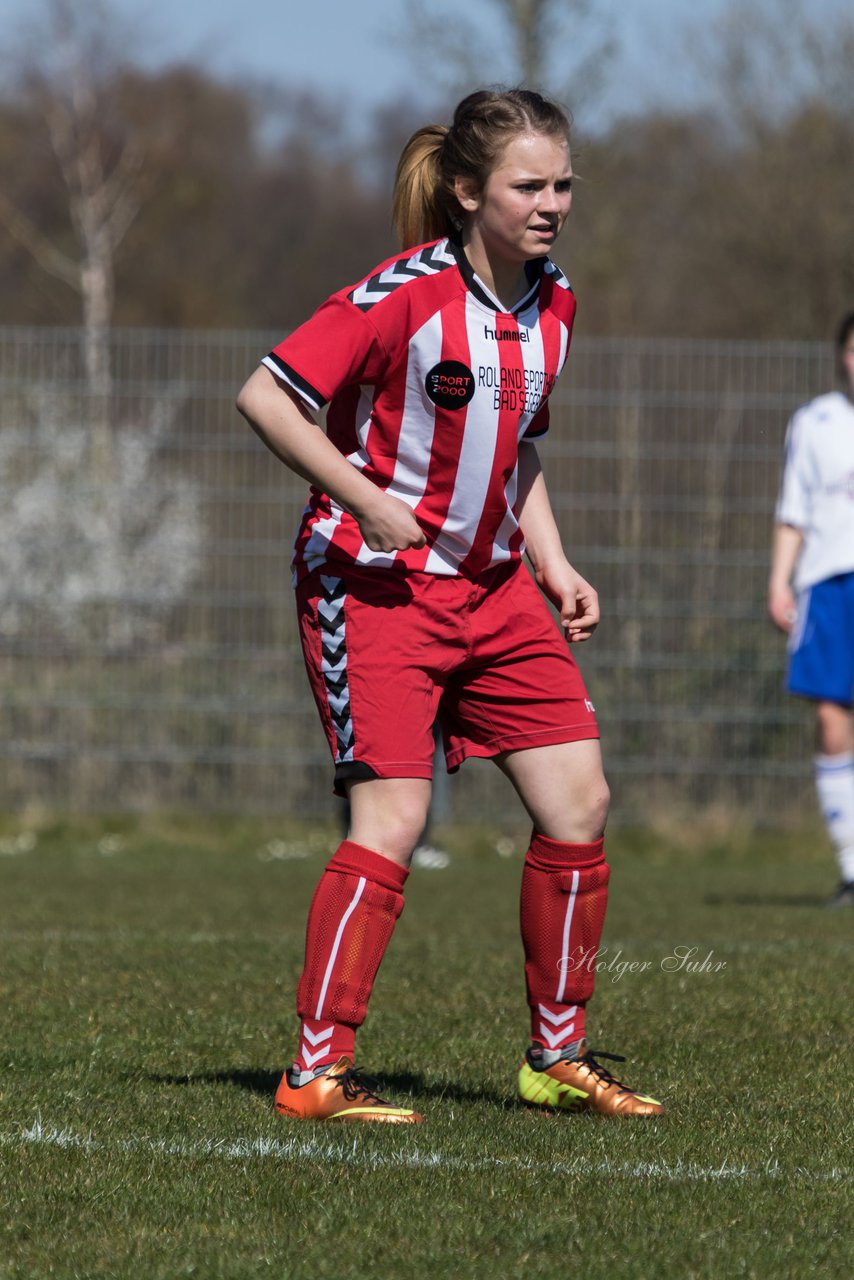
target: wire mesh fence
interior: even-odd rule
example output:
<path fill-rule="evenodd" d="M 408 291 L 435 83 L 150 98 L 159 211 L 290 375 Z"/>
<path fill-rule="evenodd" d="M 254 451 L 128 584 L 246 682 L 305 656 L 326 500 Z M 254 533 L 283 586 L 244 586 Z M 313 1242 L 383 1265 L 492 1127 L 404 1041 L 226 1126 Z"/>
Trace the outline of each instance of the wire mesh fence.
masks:
<path fill-rule="evenodd" d="M 269 455 L 233 409 L 235 392 L 280 334 L 119 330 L 111 336 L 112 389 L 95 397 L 86 388 L 79 330 L 0 328 L 0 663 L 4 730 L 0 742 L 0 807 L 116 811 L 162 808 L 328 815 L 331 804 L 329 761 L 302 667 L 290 589 L 290 546 L 306 496 L 305 486 Z M 769 540 L 786 420 L 795 406 L 832 384 L 831 353 L 817 344 L 578 339 L 552 402 L 552 429 L 540 452 L 569 557 L 600 591 L 604 621 L 593 640 L 576 651 L 599 715 L 617 819 L 629 822 L 720 807 L 755 822 L 781 821 L 809 805 L 809 712 L 782 693 L 783 643 L 763 614 Z M 486 762 L 470 762 L 440 793 L 440 816 L 501 818 L 518 807 L 504 779 Z"/>

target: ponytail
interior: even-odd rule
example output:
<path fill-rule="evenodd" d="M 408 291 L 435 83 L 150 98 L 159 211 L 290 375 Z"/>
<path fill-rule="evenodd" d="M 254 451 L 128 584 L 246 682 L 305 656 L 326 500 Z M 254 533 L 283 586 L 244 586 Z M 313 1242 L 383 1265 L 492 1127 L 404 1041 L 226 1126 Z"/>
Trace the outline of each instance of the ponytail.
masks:
<path fill-rule="evenodd" d="M 562 106 L 528 89 L 505 90 L 479 90 L 463 99 L 457 106 L 451 126 L 429 125 L 418 130 L 405 146 L 398 163 L 393 194 L 392 222 L 403 249 L 454 234 L 463 224 L 463 213 L 455 195 L 455 179 L 464 176 L 482 193 L 509 140 L 527 132 L 568 140 L 571 124 Z"/>
<path fill-rule="evenodd" d="M 451 230 L 451 224 L 445 212 L 439 164 L 439 157 L 449 128 L 442 125 L 429 125 L 420 129 L 410 138 L 399 159 L 395 178 L 392 213 L 392 223 L 402 247 L 409 247 L 444 236 Z"/>

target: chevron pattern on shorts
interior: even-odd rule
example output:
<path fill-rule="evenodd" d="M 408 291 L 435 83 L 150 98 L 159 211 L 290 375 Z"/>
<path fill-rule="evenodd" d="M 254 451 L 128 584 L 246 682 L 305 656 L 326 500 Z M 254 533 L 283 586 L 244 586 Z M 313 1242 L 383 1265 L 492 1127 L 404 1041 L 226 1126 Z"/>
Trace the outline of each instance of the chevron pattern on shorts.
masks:
<path fill-rule="evenodd" d="M 318 602 L 318 614 L 321 637 L 321 668 L 337 741 L 336 764 L 353 761 L 354 740 L 347 672 L 347 658 L 344 608 L 346 593 L 343 581 L 336 577 L 320 575 L 322 594 Z"/>
<path fill-rule="evenodd" d="M 408 281 L 420 277 L 434 274 L 456 265 L 456 260 L 448 250 L 446 239 L 421 250 L 410 258 L 398 260 L 385 270 L 375 274 L 359 285 L 347 296 L 359 308 L 366 311 Z"/>

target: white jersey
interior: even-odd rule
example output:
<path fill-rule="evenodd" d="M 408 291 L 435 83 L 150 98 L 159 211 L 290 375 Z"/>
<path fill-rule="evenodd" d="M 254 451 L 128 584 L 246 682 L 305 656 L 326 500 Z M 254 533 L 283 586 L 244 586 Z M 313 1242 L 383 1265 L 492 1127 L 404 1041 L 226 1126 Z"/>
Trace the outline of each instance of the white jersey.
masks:
<path fill-rule="evenodd" d="M 814 399 L 796 412 L 789 423 L 786 440 L 786 453 L 780 494 L 776 509 L 776 522 L 798 527 L 804 537 L 804 544 L 796 567 L 794 586 L 799 591 L 838 574 L 854 571 L 854 404 L 841 392 L 833 392 Z"/>

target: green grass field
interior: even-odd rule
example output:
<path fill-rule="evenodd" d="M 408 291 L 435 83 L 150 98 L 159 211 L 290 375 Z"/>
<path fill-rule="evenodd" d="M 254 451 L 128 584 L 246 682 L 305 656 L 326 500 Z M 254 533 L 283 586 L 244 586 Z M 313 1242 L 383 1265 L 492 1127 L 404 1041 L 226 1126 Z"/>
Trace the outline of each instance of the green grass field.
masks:
<path fill-rule="evenodd" d="M 647 1122 L 533 1114 L 514 1105 L 515 1071 L 528 1031 L 516 918 L 523 830 L 512 855 L 486 830 L 442 832 L 455 860 L 445 872 L 416 871 L 360 1037 L 361 1061 L 394 1097 L 411 1097 L 428 1120 L 420 1128 L 299 1126 L 274 1115 L 271 1094 L 294 1046 L 293 992 L 300 968 L 305 910 L 335 832 L 215 820 L 37 824 L 30 829 L 8 818 L 0 824 L 0 990 L 0 1277 L 39 1277 L 368 1278 L 584 1276 L 584 1280 L 691 1280 L 695 1278 L 852 1276 L 851 1004 L 854 913 L 820 910 L 835 877 L 825 842 L 787 837 L 613 834 L 608 845 L 613 877 L 599 983 L 588 1015 L 593 1045 L 629 1055 L 622 1076 L 668 1102 L 668 1117 Z M 677 948 L 694 949 L 695 972 L 679 965 Z"/>

